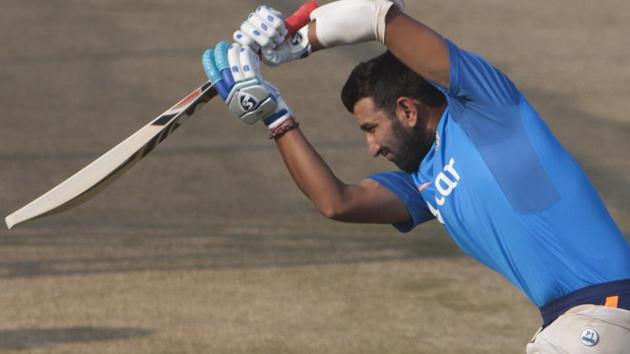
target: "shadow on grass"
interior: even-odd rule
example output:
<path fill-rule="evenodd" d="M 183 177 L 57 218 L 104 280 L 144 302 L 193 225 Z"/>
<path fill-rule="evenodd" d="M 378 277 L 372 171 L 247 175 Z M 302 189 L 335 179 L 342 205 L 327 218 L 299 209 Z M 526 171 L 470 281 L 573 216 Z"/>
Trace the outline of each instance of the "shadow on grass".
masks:
<path fill-rule="evenodd" d="M 127 339 L 148 336 L 153 331 L 137 328 L 121 328 L 99 327 L 69 327 L 67 328 L 41 328 L 0 330 L 0 350 L 24 350 L 48 346 L 57 344 L 80 343 L 104 341 Z"/>
<path fill-rule="evenodd" d="M 145 227 L 141 227 L 142 231 L 131 228 L 125 232 L 116 231 L 82 232 L 75 230 L 62 233 L 54 230 L 46 230 L 37 235 L 27 233 L 2 239 L 1 243 L 13 249 L 30 250 L 36 253 L 40 250 L 53 250 L 45 255 L 39 254 L 29 259 L 0 259 L 0 279 L 7 279 L 151 271 L 167 271 L 283 267 L 364 263 L 390 261 L 400 261 L 439 257 L 460 257 L 461 253 L 448 237 L 436 233 L 437 226 L 423 229 L 430 234 L 422 237 L 396 236 L 389 234 L 369 234 L 358 232 L 352 234 L 333 232 L 322 234 L 317 231 L 299 233 L 291 229 L 280 231 L 265 227 L 233 230 L 216 226 L 187 230 L 164 227 L 148 232 Z"/>

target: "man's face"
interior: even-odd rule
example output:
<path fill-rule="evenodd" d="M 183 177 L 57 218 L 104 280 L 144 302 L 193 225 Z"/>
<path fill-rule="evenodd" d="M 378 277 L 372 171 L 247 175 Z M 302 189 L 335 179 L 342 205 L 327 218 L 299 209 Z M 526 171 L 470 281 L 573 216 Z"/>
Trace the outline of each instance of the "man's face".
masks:
<path fill-rule="evenodd" d="M 365 132 L 366 136 L 369 153 L 374 157 L 381 155 L 405 172 L 411 172 L 415 171 L 431 146 L 432 142 L 432 137 L 425 137 L 423 133 L 424 127 L 418 127 L 423 124 L 416 124 L 416 126 L 409 126 L 407 122 L 403 122 L 397 117 L 389 117 L 385 111 L 376 107 L 371 97 L 366 97 L 359 100 L 354 107 L 354 116 L 361 129 Z"/>

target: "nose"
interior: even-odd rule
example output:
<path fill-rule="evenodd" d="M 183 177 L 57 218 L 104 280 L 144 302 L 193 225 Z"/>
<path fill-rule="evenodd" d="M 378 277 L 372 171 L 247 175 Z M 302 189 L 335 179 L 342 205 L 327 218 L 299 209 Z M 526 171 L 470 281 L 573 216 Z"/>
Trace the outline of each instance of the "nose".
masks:
<path fill-rule="evenodd" d="M 378 157 L 379 153 L 380 155 L 381 146 L 377 143 L 372 135 L 368 134 L 367 137 L 367 142 L 369 154 L 373 157 Z"/>

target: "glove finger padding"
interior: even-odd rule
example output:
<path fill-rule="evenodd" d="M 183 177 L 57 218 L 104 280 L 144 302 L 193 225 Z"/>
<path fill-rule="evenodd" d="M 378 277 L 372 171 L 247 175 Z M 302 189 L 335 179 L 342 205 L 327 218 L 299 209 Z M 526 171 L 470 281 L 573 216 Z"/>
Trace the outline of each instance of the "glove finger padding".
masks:
<path fill-rule="evenodd" d="M 205 72 L 210 81 L 216 89 L 218 94 L 225 100 L 229 94 L 230 88 L 226 87 L 221 74 L 219 70 L 216 65 L 215 60 L 214 49 L 207 49 L 202 56 L 202 64 Z"/>
<path fill-rule="evenodd" d="M 251 48 L 256 52 L 260 50 L 260 45 L 251 37 L 240 30 L 238 30 L 234 32 L 233 37 L 236 43 L 240 44 L 242 46 L 247 46 Z"/>
<path fill-rule="evenodd" d="M 255 11 L 249 14 L 247 19 L 242 23 L 240 29 L 235 32 L 233 36 L 235 41 L 243 47 L 249 47 L 255 52 L 260 52 L 264 62 L 270 66 L 274 66 L 294 60 L 306 57 L 311 54 L 311 46 L 308 40 L 308 26 L 304 27 L 289 38 L 287 37 L 288 31 L 285 24 L 283 15 L 279 11 L 267 6 L 259 6 Z"/>
<path fill-rule="evenodd" d="M 239 49 L 239 63 L 241 67 L 241 70 L 245 79 L 248 79 L 257 77 L 261 77 L 259 59 L 258 55 L 249 47 L 246 46 Z"/>
<path fill-rule="evenodd" d="M 274 28 L 274 29 L 278 30 L 285 27 L 282 13 L 270 7 L 264 5 L 260 6 L 256 9 L 256 14 L 268 24 Z"/>
<path fill-rule="evenodd" d="M 265 22 L 259 26 L 263 27 L 266 25 L 274 29 L 273 33 L 267 33 L 269 37 L 273 40 L 273 44 L 269 46 L 274 47 L 282 43 L 287 35 L 288 31 L 285 26 L 284 19 L 282 13 L 276 10 L 271 7 L 265 6 L 259 6 L 256 10 L 256 16 Z"/>
<path fill-rule="evenodd" d="M 233 76 L 235 82 L 241 81 L 245 79 L 245 77 L 241 69 L 240 56 L 240 52 L 241 46 L 237 43 L 233 43 L 229 48 L 227 53 L 228 63 L 230 67 L 232 76 Z"/>
<path fill-rule="evenodd" d="M 262 30 L 258 28 L 256 22 L 252 23 L 249 19 L 247 21 L 243 22 L 240 28 L 241 32 L 248 36 L 261 47 L 266 47 L 273 43 L 270 37 L 265 34 Z M 254 13 L 254 17 L 257 18 L 257 17 Z"/>
<path fill-rule="evenodd" d="M 230 45 L 227 42 L 223 41 L 217 44 L 214 51 L 214 60 L 216 67 L 220 73 L 224 84 L 228 89 L 234 85 L 235 81 L 230 71 L 230 66 L 228 62 L 227 54 Z"/>
<path fill-rule="evenodd" d="M 272 24 L 268 22 L 257 13 L 250 13 L 246 22 L 256 29 L 264 34 L 269 38 L 274 37 L 278 29 L 272 25 Z"/>
<path fill-rule="evenodd" d="M 276 47 L 278 44 L 282 43 L 287 33 L 282 14 L 270 7 L 264 6 L 259 6 L 256 11 L 249 14 L 247 19 L 241 24 L 240 29 L 234 33 L 234 39 L 240 44 L 244 46 L 249 46 L 256 51 L 262 48 Z"/>

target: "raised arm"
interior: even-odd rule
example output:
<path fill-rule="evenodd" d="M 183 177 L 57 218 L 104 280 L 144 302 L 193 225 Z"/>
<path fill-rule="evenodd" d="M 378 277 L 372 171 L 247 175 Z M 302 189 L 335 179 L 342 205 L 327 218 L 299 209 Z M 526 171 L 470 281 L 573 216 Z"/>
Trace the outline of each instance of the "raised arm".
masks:
<path fill-rule="evenodd" d="M 405 206 L 396 195 L 378 183 L 370 179 L 366 179 L 357 184 L 346 184 L 337 178 L 326 163 L 306 139 L 300 130 L 296 128 L 289 131 L 276 140 L 278 149 L 288 169 L 296 184 L 305 195 L 311 200 L 321 213 L 332 219 L 347 222 L 394 224 L 409 220 L 410 216 Z"/>
<path fill-rule="evenodd" d="M 372 180 L 365 180 L 355 185 L 345 184 L 338 179 L 297 128 L 290 110 L 275 87 L 263 79 L 258 66 L 258 56 L 248 46 L 242 47 L 236 43 L 231 45 L 221 41 L 217 46 L 204 52 L 202 59 L 205 71 L 214 85 L 221 81 L 225 84 L 224 91 L 221 95 L 232 114 L 245 123 L 252 124 L 260 120 L 268 127 L 276 138 L 278 148 L 290 173 L 298 186 L 323 214 L 338 221 L 373 223 L 400 223 L 411 218 L 404 204 L 391 192 Z M 221 71 L 217 63 L 228 63 L 229 70 Z"/>
<path fill-rule="evenodd" d="M 276 65 L 307 56 L 315 49 L 343 44 L 350 44 L 371 39 L 370 35 L 365 36 L 366 31 L 371 33 L 376 17 L 380 18 L 376 37 L 384 41 L 385 17 L 393 3 L 385 0 L 349 0 L 327 4 L 313 11 L 310 18 L 315 21 L 299 30 L 290 40 L 283 41 L 286 32 L 281 24 L 281 14 L 269 7 L 261 6 L 246 19 L 234 34 L 235 43 L 224 61 L 221 57 L 222 48 L 215 49 L 214 54 L 219 53 L 216 63 L 228 62 L 234 77 L 235 85 L 228 88 L 229 94 L 224 95 L 228 105 L 241 120 L 250 123 L 260 119 L 274 132 L 284 132 L 280 134 L 273 133 L 280 153 L 289 171 L 300 190 L 308 197 L 323 214 L 335 220 L 351 222 L 398 224 L 411 220 L 415 224 L 428 220 L 431 216 L 424 204 L 408 202 L 410 191 L 417 195 L 417 188 L 409 179 L 398 176 L 373 176 L 356 184 L 347 184 L 338 179 L 295 125 L 290 113 L 278 91 L 262 79 L 255 59 L 236 54 L 240 49 L 260 53 L 267 64 Z M 220 80 L 219 70 L 213 70 L 212 55 L 204 56 L 204 65 L 211 79 Z M 252 102 L 253 111 L 242 111 L 237 103 L 250 96 L 256 96 Z M 398 16 L 390 16 L 393 26 L 400 26 Z M 359 24 L 348 22 L 349 15 L 357 20 Z M 309 33 L 318 35 L 311 41 Z M 406 30 L 402 26 L 398 31 Z"/>

